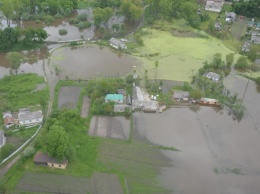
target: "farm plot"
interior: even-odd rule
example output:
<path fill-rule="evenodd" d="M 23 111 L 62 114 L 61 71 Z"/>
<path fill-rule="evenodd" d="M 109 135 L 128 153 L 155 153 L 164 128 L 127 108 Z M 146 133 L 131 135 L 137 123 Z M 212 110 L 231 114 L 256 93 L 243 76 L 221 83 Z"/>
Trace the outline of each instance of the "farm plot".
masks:
<path fill-rule="evenodd" d="M 240 39 L 244 32 L 246 27 L 246 23 L 243 21 L 234 21 L 231 28 L 231 32 L 232 36 L 238 40 L 240 40 Z"/>
<path fill-rule="evenodd" d="M 114 174 L 100 173 L 95 173 L 92 178 L 84 178 L 64 175 L 48 174 L 44 173 L 26 172 L 18 184 L 15 193 L 25 193 L 23 192 L 30 193 L 60 193 L 83 194 L 89 193 L 94 194 L 123 194 L 123 192 L 118 176 Z"/>
<path fill-rule="evenodd" d="M 58 109 L 63 109 L 65 108 L 70 109 L 74 109 L 78 106 L 77 105 L 79 99 L 81 88 L 80 86 L 64 86 L 60 88 L 60 90 L 58 100 Z"/>
<path fill-rule="evenodd" d="M 95 190 L 91 179 L 70 176 L 51 174 L 27 172 L 24 175 L 18 184 L 16 188 L 16 193 L 21 193 L 25 191 L 28 192 L 54 193 L 69 193 L 78 194 L 95 193 Z"/>
<path fill-rule="evenodd" d="M 81 113 L 81 117 L 85 118 L 86 116 L 87 118 L 89 110 L 90 104 L 90 100 L 88 96 L 84 96 L 82 104 Z"/>
<path fill-rule="evenodd" d="M 130 120 L 128 120 L 124 117 L 120 116 L 116 117 L 104 116 L 94 116 L 92 119 L 90 124 L 89 135 L 96 136 L 111 138 L 120 139 L 127 139 L 129 138 L 130 130 Z"/>

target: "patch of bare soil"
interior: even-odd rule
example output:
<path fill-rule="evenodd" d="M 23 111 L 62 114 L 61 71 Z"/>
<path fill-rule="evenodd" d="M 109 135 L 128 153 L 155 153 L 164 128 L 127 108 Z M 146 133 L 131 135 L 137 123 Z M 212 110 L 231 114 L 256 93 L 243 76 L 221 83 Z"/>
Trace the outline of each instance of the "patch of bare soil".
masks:
<path fill-rule="evenodd" d="M 86 118 L 88 116 L 90 105 L 90 100 L 88 96 L 84 96 L 83 99 L 81 111 L 81 116 L 82 118 Z"/>
<path fill-rule="evenodd" d="M 113 116 L 93 116 L 91 120 L 90 127 L 88 131 L 90 136 L 96 136 L 109 138 L 122 139 L 127 139 L 129 138 L 130 130 L 130 120 L 127 120 L 125 117 L 121 116 L 111 117 Z"/>
<path fill-rule="evenodd" d="M 76 86 L 62 86 L 60 90 L 58 100 L 58 109 L 66 108 L 71 109 L 75 109 L 77 105 L 79 99 L 81 88 L 82 87 Z"/>

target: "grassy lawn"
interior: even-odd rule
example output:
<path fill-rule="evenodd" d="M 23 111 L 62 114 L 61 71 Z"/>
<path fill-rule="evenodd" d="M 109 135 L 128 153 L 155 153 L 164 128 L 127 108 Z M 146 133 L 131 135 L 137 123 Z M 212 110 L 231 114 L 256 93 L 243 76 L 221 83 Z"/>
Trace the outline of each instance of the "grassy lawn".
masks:
<path fill-rule="evenodd" d="M 143 38 L 144 42 L 144 46 L 136 49 L 135 56 L 143 62 L 142 69 L 142 73 L 146 68 L 148 71 L 149 78 L 153 79 L 155 68 L 154 64 L 157 59 L 159 61 L 158 74 L 158 79 L 162 79 L 184 81 L 190 81 L 190 77 L 193 71 L 197 71 L 201 67 L 203 66 L 203 62 L 208 60 L 209 61 L 215 53 L 221 53 L 224 60 L 226 55 L 234 52 L 230 50 L 219 40 L 210 36 L 208 38 L 186 37 L 179 37 L 173 36 L 170 32 L 151 29 L 145 29 L 149 33 Z"/>
<path fill-rule="evenodd" d="M 41 84 L 45 84 L 45 81 L 43 77 L 39 77 L 38 75 L 34 74 L 21 74 L 19 75 L 15 75 L 7 76 L 0 80 L 0 98 L 1 108 L 5 111 L 9 109 L 9 110 L 13 110 L 17 111 L 17 109 L 22 108 L 29 107 L 33 107 L 40 104 L 41 100 L 47 101 L 49 97 L 49 89 L 47 85 L 44 87 L 38 90 L 37 87 Z"/>

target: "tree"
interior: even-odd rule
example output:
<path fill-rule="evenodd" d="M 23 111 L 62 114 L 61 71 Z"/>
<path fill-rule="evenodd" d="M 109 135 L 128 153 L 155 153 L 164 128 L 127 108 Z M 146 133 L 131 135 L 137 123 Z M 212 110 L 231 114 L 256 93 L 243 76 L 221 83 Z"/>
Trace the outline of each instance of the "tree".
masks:
<path fill-rule="evenodd" d="M 226 64 L 228 68 L 229 66 L 229 69 L 232 65 L 234 61 L 234 55 L 235 54 L 231 53 L 227 55 L 226 56 Z"/>
<path fill-rule="evenodd" d="M 47 152 L 51 155 L 49 156 L 55 157 L 61 160 L 65 158 L 66 158 L 67 155 L 69 151 L 69 139 L 68 135 L 62 126 L 58 125 L 52 125 L 50 128 L 46 138 L 47 147 L 46 148 Z"/>
<path fill-rule="evenodd" d="M 190 93 L 190 94 L 192 98 L 197 100 L 198 99 L 202 98 L 203 94 L 200 90 L 192 90 Z"/>
<path fill-rule="evenodd" d="M 215 69 L 218 69 L 221 65 L 222 61 L 222 57 L 221 53 L 216 53 L 215 55 L 214 53 L 212 64 Z"/>
<path fill-rule="evenodd" d="M 139 0 L 132 1 L 128 0 L 123 0 L 121 4 L 121 6 L 120 8 L 122 12 L 126 17 L 126 18 L 132 22 L 134 22 L 138 21 L 141 17 L 143 13 L 142 2 Z"/>
<path fill-rule="evenodd" d="M 2 0 L 2 7 L 1 5 L 0 9 L 5 17 L 7 22 L 8 27 L 10 27 L 10 20 L 13 15 L 14 10 L 13 6 L 12 1 L 8 0 Z"/>
<path fill-rule="evenodd" d="M 243 56 L 242 56 L 240 57 L 239 57 L 235 65 L 235 68 L 246 68 L 248 65 L 248 61 L 247 57 Z"/>
<path fill-rule="evenodd" d="M 17 70 L 18 70 L 23 59 L 22 55 L 18 52 L 10 52 L 8 53 L 7 54 L 7 59 L 11 68 L 14 70 L 15 70 L 17 76 Z"/>

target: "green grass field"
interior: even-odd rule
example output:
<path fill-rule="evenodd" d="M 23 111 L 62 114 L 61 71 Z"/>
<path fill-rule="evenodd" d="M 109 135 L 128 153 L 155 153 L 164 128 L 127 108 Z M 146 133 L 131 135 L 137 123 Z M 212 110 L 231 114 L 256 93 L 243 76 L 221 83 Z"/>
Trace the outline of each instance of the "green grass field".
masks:
<path fill-rule="evenodd" d="M 155 68 L 154 64 L 157 59 L 159 63 L 157 79 L 162 79 L 184 81 L 190 81 L 190 77 L 193 71 L 197 71 L 201 67 L 203 66 L 203 62 L 211 60 L 213 55 L 216 53 L 221 53 L 224 61 L 226 55 L 234 52 L 230 50 L 222 43 L 218 39 L 208 36 L 208 38 L 188 37 L 177 37 L 170 34 L 172 33 L 165 31 L 160 31 L 152 29 L 144 29 L 148 31 L 148 35 L 144 37 L 143 36 L 144 46 L 136 49 L 134 55 L 143 62 L 142 67 L 142 71 L 148 69 L 148 75 L 154 76 L 156 73 L 149 73 L 150 72 L 154 72 Z M 154 79 L 155 77 L 149 77 L 150 79 Z"/>

